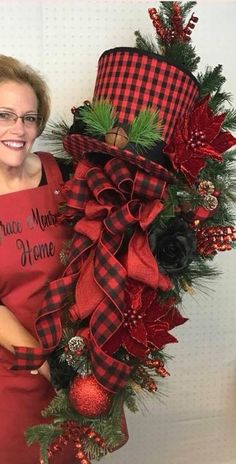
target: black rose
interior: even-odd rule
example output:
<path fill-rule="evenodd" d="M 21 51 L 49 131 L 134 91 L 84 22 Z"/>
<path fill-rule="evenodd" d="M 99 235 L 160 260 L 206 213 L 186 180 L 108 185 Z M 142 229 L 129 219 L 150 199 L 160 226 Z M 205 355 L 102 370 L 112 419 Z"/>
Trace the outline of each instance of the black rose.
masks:
<path fill-rule="evenodd" d="M 149 238 L 150 247 L 160 266 L 170 274 L 177 273 L 184 270 L 191 262 L 193 260 L 196 248 L 196 241 L 194 232 L 182 218 L 176 218 L 169 223 L 165 231 L 155 230 L 150 233 Z"/>

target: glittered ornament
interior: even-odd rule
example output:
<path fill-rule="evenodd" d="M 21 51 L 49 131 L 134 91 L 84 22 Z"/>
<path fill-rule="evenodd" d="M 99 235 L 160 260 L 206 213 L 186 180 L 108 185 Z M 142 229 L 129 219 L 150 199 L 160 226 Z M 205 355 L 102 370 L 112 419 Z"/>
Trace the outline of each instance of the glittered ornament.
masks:
<path fill-rule="evenodd" d="M 215 191 L 215 187 L 213 183 L 212 182 L 207 180 L 204 180 L 200 182 L 198 186 L 198 190 L 201 196 L 202 195 L 206 195 L 210 194 L 211 195 Z"/>
<path fill-rule="evenodd" d="M 203 207 L 206 209 L 210 211 L 212 211 L 217 208 L 218 204 L 218 202 L 217 198 L 213 195 L 208 194 L 210 195 L 205 195 L 203 201 Z"/>
<path fill-rule="evenodd" d="M 79 350 L 82 350 L 85 346 L 85 344 L 83 338 L 79 336 L 75 336 L 71 338 L 68 343 L 68 347 L 71 352 L 75 353 Z"/>
<path fill-rule="evenodd" d="M 106 135 L 105 136 L 105 140 L 107 144 L 115 146 L 121 149 L 125 148 L 128 142 L 128 137 L 126 133 L 123 128 L 119 127 L 115 127 L 108 131 Z"/>
<path fill-rule="evenodd" d="M 73 356 L 70 352 L 66 352 L 65 355 L 65 360 L 69 366 L 76 367 L 76 361 Z"/>
<path fill-rule="evenodd" d="M 236 242 L 236 227 L 230 226 L 218 226 L 214 227 L 207 227 L 197 230 L 197 250 L 200 255 L 204 256 L 208 256 L 216 253 L 220 251 L 232 250 L 232 242 Z"/>
<path fill-rule="evenodd" d="M 84 417 L 94 418 L 98 416 L 103 415 L 108 413 L 110 409 L 113 395 L 102 387 L 96 380 L 93 375 L 89 375 L 84 377 L 76 377 L 72 383 L 70 389 L 69 394 L 69 398 L 73 406 L 79 414 L 86 416 Z"/>

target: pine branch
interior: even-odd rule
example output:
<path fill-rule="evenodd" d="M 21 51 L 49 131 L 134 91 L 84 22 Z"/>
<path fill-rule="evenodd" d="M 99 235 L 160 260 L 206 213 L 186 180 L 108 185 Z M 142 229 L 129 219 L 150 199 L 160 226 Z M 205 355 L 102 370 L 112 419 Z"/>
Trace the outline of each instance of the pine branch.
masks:
<path fill-rule="evenodd" d="M 236 110 L 232 109 L 231 109 L 227 111 L 226 117 L 222 125 L 222 129 L 226 130 L 230 130 L 235 131 L 236 129 Z"/>
<path fill-rule="evenodd" d="M 219 90 L 222 86 L 225 83 L 226 79 L 222 74 L 222 64 L 221 66 L 220 64 L 213 68 L 207 66 L 204 74 L 200 72 L 197 76 L 197 79 L 199 83 L 200 91 L 200 97 L 210 94 Z"/>
<path fill-rule="evenodd" d="M 176 42 L 171 45 L 166 46 L 165 51 L 165 57 L 171 60 L 171 62 L 177 66 L 183 67 L 193 73 L 197 68 L 198 64 L 200 60 L 200 57 L 196 56 L 195 48 L 189 43 L 183 42 L 177 41 L 179 42 Z"/>
<path fill-rule="evenodd" d="M 70 129 L 67 123 L 63 120 L 62 120 L 58 122 L 50 121 L 48 124 L 41 137 L 43 141 L 44 140 L 47 141 L 47 146 L 49 147 L 50 151 L 51 152 L 60 158 L 68 159 L 68 161 L 71 161 L 71 156 L 64 150 L 63 141 L 64 137 L 69 134 L 69 129 Z"/>
<path fill-rule="evenodd" d="M 160 16 L 166 26 L 170 26 L 173 10 L 173 1 L 161 1 L 160 4 Z M 198 3 L 194 1 L 190 1 L 188 2 L 174 2 L 176 3 L 180 6 L 181 10 L 182 21 L 184 22 L 187 17 L 191 12 L 194 7 L 194 6 Z"/>
<path fill-rule="evenodd" d="M 136 47 L 139 49 L 147 51 L 147 52 L 158 53 L 158 50 L 156 46 L 152 41 L 151 39 L 146 36 L 142 36 L 140 32 L 139 31 L 135 31 L 136 41 Z"/>
<path fill-rule="evenodd" d="M 159 120 L 159 116 L 157 111 L 152 111 L 147 109 L 140 112 L 136 117 L 132 123 L 130 127 L 128 132 L 129 142 L 134 143 L 137 147 L 137 149 L 148 149 L 152 148 L 157 141 L 161 140 L 161 130 L 162 126 Z"/>
<path fill-rule="evenodd" d="M 209 101 L 209 106 L 212 110 L 215 113 L 219 112 L 217 113 L 224 112 L 225 110 L 225 106 L 223 105 L 227 102 L 229 105 L 231 102 L 232 98 L 232 94 L 228 92 L 220 92 L 220 90 L 217 90 L 214 95 L 213 94 Z"/>
<path fill-rule="evenodd" d="M 101 136 L 106 134 L 114 125 L 116 121 L 116 116 L 112 105 L 109 101 L 101 100 L 99 101 L 95 101 L 92 106 L 86 105 L 80 108 L 78 119 L 82 120 L 86 127 L 86 131 L 89 135 L 94 136 Z"/>
<path fill-rule="evenodd" d="M 78 422 L 80 418 L 79 414 L 72 407 L 69 401 L 67 391 L 65 390 L 60 390 L 48 406 L 42 413 L 43 417 L 49 417 L 51 416 L 60 419 L 61 423 L 64 420 L 74 420 Z"/>
<path fill-rule="evenodd" d="M 181 272 L 181 276 L 173 276 L 173 281 L 175 288 L 175 290 L 178 295 L 183 294 L 184 289 L 183 282 L 187 285 L 188 288 L 192 288 L 205 293 L 205 289 L 209 289 L 208 282 L 214 280 L 221 275 L 217 267 L 212 265 L 210 261 L 202 258 L 198 255 L 194 261 L 183 271 Z"/>
<path fill-rule="evenodd" d="M 60 435 L 62 431 L 60 427 L 52 424 L 45 424 L 41 425 L 37 425 L 32 427 L 25 432 L 26 441 L 28 445 L 35 443 L 40 443 L 40 453 L 43 460 L 44 464 L 48 464 L 48 449 L 51 443 Z"/>
<path fill-rule="evenodd" d="M 180 2 L 181 6 L 182 16 L 183 14 L 183 19 L 187 19 L 185 18 L 190 14 L 192 10 L 197 4 L 198 3 L 194 1 L 190 1 L 188 2 L 184 2 L 186 3 Z"/>
<path fill-rule="evenodd" d="M 132 388 L 131 389 L 131 385 L 128 385 L 126 388 L 126 390 L 130 392 L 125 399 L 125 404 L 129 410 L 133 413 L 134 413 L 138 412 L 137 399 L 135 394 Z"/>

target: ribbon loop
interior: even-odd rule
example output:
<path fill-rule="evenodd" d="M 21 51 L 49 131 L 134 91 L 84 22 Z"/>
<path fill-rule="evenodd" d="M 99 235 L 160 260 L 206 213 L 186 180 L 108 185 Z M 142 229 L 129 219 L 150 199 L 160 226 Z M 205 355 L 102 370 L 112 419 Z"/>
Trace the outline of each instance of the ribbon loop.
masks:
<path fill-rule="evenodd" d="M 166 188 L 166 182 L 152 175 L 150 175 L 143 171 L 137 170 L 134 181 L 132 196 L 134 198 L 138 197 L 144 198 L 148 200 L 158 199 L 162 199 Z"/>
<path fill-rule="evenodd" d="M 103 205 L 106 204 L 110 204 L 115 205 L 120 203 L 124 198 L 123 194 L 117 189 L 115 187 L 109 179 L 101 169 L 97 167 L 93 167 L 88 171 L 86 176 L 89 189 L 92 191 L 93 195 L 97 201 L 99 203 Z"/>
<path fill-rule="evenodd" d="M 125 194 L 130 194 L 132 190 L 133 184 L 133 173 L 135 172 L 134 167 L 129 166 L 123 161 L 119 159 L 115 159 L 113 158 L 108 162 L 107 162 L 104 169 L 107 174 L 112 180 L 114 184 L 119 190 Z"/>
<path fill-rule="evenodd" d="M 111 214 L 104 220 L 104 224 L 107 229 L 112 235 L 116 235 L 118 233 L 122 233 L 131 225 L 137 222 L 140 218 L 140 214 L 141 204 L 139 200 L 134 200 L 127 203 L 120 208 L 115 211 Z"/>

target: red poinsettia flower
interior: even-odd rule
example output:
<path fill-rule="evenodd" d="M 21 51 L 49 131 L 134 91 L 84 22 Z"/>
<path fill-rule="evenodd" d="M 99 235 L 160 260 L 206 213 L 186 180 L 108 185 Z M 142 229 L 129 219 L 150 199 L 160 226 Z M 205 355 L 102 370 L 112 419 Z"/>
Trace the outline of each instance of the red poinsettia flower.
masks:
<path fill-rule="evenodd" d="M 182 316 L 174 305 L 176 299 L 170 298 L 163 300 L 156 299 L 156 291 L 136 281 L 130 279 L 125 298 L 126 305 L 124 313 L 124 322 L 120 327 L 105 344 L 103 347 L 108 354 L 112 354 L 118 351 L 121 346 L 125 348 L 128 353 L 137 358 L 145 358 L 150 351 L 163 348 L 163 346 L 169 343 L 176 343 L 177 339 L 167 332 L 177 326 L 183 324 L 187 319 Z"/>
<path fill-rule="evenodd" d="M 183 173 L 190 185 L 194 183 L 199 173 L 206 163 L 206 159 L 209 157 L 217 161 L 223 161 L 222 154 L 231 147 L 236 144 L 236 139 L 233 135 L 226 131 L 222 131 L 221 126 L 226 116 L 226 112 L 216 116 L 208 105 L 209 96 L 199 101 L 192 112 L 186 114 L 183 119 L 179 120 L 175 129 L 174 135 L 170 143 L 166 146 L 164 150 L 169 156 L 175 169 Z"/>

